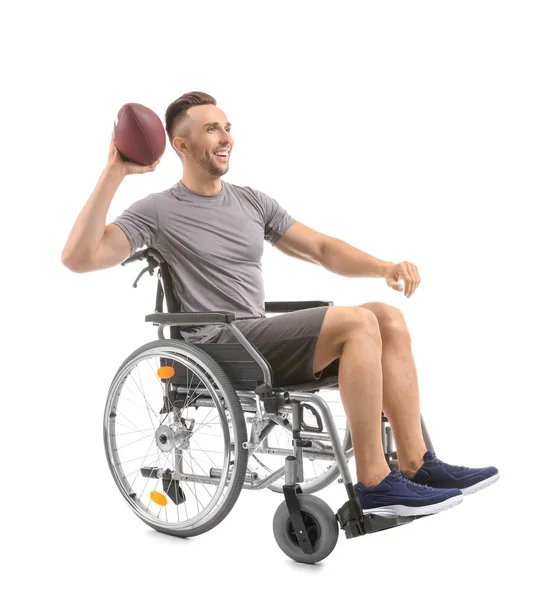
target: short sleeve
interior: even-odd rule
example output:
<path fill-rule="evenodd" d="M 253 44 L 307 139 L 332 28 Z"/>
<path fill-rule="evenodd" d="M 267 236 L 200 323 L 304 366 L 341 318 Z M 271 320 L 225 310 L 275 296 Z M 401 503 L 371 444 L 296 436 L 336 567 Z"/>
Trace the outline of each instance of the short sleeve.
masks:
<path fill-rule="evenodd" d="M 254 190 L 261 200 L 263 209 L 265 229 L 264 232 L 264 239 L 274 246 L 286 231 L 296 220 L 274 199 L 260 191 Z"/>
<path fill-rule="evenodd" d="M 136 201 L 121 213 L 112 223 L 120 227 L 127 237 L 131 245 L 131 255 L 139 248 L 145 245 L 149 247 L 155 245 L 158 236 L 159 228 L 159 224 L 156 204 L 154 195 L 150 194 L 149 196 Z"/>

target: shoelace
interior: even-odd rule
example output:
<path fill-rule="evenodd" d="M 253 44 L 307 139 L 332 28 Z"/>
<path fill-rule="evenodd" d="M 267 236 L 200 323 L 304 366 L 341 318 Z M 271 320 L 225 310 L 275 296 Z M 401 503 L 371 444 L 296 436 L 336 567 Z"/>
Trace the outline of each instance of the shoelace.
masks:
<path fill-rule="evenodd" d="M 407 478 L 400 470 L 393 470 L 393 477 L 398 481 L 405 484 L 407 487 L 413 491 L 415 491 L 419 488 L 424 491 L 426 489 L 435 491 L 431 486 L 419 484 L 416 483 Z"/>
<path fill-rule="evenodd" d="M 450 467 L 451 469 L 456 471 L 469 470 L 469 467 L 467 467 L 459 465 L 449 465 L 440 460 L 438 457 L 435 457 L 429 461 L 428 460 L 429 464 L 437 465 L 441 465 L 445 467 Z"/>

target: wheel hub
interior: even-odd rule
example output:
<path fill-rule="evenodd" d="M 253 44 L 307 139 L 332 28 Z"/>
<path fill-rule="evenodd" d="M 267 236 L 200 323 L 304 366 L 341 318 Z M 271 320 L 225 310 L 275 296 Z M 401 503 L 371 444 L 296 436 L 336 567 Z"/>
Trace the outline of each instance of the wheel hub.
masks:
<path fill-rule="evenodd" d="M 188 428 L 180 423 L 174 423 L 170 425 L 164 425 L 158 428 L 155 435 L 157 447 L 163 452 L 170 452 L 174 450 L 182 450 L 188 447 L 192 428 Z"/>
<path fill-rule="evenodd" d="M 316 545 L 320 537 L 320 526 L 317 520 L 309 513 L 301 511 L 301 515 L 303 519 L 308 536 L 313 547 Z M 289 518 L 286 525 L 286 531 L 289 538 L 298 548 L 300 545 L 291 520 Z"/>

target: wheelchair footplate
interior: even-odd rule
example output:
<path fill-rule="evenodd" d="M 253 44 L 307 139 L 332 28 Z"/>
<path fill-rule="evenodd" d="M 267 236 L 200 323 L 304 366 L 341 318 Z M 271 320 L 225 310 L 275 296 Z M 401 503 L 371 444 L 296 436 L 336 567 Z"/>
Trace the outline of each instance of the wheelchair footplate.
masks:
<path fill-rule="evenodd" d="M 346 538 L 351 538 L 366 534 L 380 531 L 408 523 L 428 515 L 414 516 L 403 516 L 385 517 L 375 514 L 365 514 L 361 508 L 359 501 L 351 484 L 346 486 L 349 498 L 337 512 L 336 516 L 340 526 L 345 532 Z"/>

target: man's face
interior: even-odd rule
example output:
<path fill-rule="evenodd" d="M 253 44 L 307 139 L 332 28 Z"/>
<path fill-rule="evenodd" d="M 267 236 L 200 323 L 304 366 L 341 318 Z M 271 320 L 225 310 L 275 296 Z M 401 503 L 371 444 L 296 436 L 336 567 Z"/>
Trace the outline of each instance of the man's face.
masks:
<path fill-rule="evenodd" d="M 234 143 L 231 134 L 231 126 L 224 112 L 214 105 L 192 106 L 187 112 L 190 119 L 190 133 L 189 138 L 181 138 L 187 148 L 180 147 L 184 157 L 184 168 L 189 165 L 199 168 L 215 176 L 222 176 L 227 173 L 229 166 L 229 157 Z M 222 157 L 215 155 L 219 151 L 226 152 L 226 156 Z"/>

